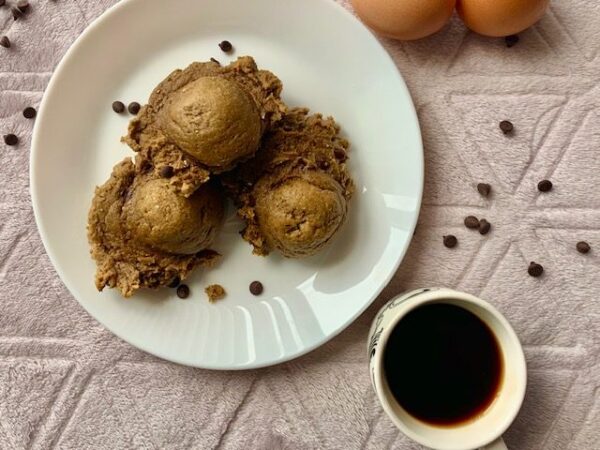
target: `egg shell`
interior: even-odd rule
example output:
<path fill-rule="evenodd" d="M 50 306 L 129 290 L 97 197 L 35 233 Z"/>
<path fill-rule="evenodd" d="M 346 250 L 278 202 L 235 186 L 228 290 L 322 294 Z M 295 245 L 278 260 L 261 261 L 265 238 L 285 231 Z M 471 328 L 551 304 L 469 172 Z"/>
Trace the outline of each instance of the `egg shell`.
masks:
<path fill-rule="evenodd" d="M 457 11 L 468 28 L 480 34 L 493 37 L 501 37 L 518 33 L 532 26 L 543 16 L 551 0 L 457 0 Z"/>
<path fill-rule="evenodd" d="M 447 22 L 451 16 L 456 4 L 456 0 L 352 0 L 352 4 L 356 12 L 363 22 L 380 35 L 402 40 L 413 40 L 423 38 L 440 30 Z"/>

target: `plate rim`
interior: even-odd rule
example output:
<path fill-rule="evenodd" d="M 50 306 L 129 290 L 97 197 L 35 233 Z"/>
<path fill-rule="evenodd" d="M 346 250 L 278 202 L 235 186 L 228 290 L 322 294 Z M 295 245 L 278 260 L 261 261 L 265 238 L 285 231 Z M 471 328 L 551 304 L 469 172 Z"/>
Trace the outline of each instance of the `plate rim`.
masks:
<path fill-rule="evenodd" d="M 418 181 L 415 212 L 408 230 L 408 236 L 389 273 L 372 295 L 370 299 L 339 327 L 312 344 L 269 361 L 237 365 L 229 365 L 194 363 L 155 350 L 134 339 L 123 337 L 120 332 L 115 332 L 111 326 L 91 313 L 86 306 L 74 293 L 75 289 L 70 284 L 60 268 L 59 259 L 52 248 L 51 241 L 39 211 L 38 193 L 39 189 L 36 174 L 38 170 L 37 157 L 42 151 L 40 143 L 40 126 L 46 114 L 47 103 L 55 90 L 55 85 L 68 64 L 72 55 L 80 48 L 99 25 L 131 4 L 136 2 L 143 3 L 143 0 L 120 0 L 97 17 L 79 34 L 58 63 L 44 91 L 38 112 L 38 119 L 34 126 L 31 142 L 29 170 L 29 189 L 36 226 L 42 243 L 56 273 L 71 295 L 89 316 L 116 337 L 132 346 L 161 359 L 185 366 L 209 370 L 228 370 L 235 371 L 257 369 L 285 363 L 305 355 L 320 347 L 333 339 L 346 329 L 373 304 L 397 272 L 406 255 L 414 234 L 421 210 L 424 188 L 424 148 L 421 127 L 416 108 L 410 91 L 396 63 L 374 33 L 353 14 L 336 0 L 313 0 L 330 6 L 347 19 L 367 31 L 366 35 L 380 51 L 382 55 L 394 68 L 394 76 L 409 100 L 408 106 L 416 124 L 415 144 L 418 148 Z"/>

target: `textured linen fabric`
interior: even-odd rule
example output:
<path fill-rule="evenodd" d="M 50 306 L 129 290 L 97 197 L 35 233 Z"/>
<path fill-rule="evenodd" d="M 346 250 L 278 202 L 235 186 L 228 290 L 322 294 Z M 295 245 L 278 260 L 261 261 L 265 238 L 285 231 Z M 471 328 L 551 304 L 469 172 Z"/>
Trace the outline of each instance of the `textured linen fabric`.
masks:
<path fill-rule="evenodd" d="M 487 39 L 468 32 L 456 17 L 441 33 L 419 42 L 405 43 L 381 39 L 407 80 L 418 110 L 425 143 L 426 177 L 423 207 L 414 241 L 398 273 L 373 306 L 337 338 L 307 356 L 277 367 L 237 373 L 203 371 L 168 363 L 137 350 L 110 334 L 85 312 L 63 286 L 46 255 L 36 229 L 29 196 L 29 148 L 33 121 L 22 118 L 24 106 L 37 106 L 56 64 L 79 34 L 115 0 L 31 0 L 32 10 L 25 20 L 13 21 L 8 7 L 0 7 L 0 32 L 13 40 L 12 49 L 0 48 L 0 132 L 14 132 L 21 138 L 18 147 L 0 146 L 0 449 L 183 449 L 421 449 L 399 432 L 380 409 L 369 382 L 365 349 L 367 330 L 377 308 L 402 290 L 427 286 L 448 286 L 476 294 L 496 305 L 513 324 L 524 345 L 529 371 L 529 383 L 524 408 L 505 438 L 513 450 L 600 449 L 600 149 L 600 3 L 593 0 L 555 0 L 543 21 L 524 33 L 516 47 L 507 48 L 502 39 Z M 461 225 L 469 213 L 492 222 L 492 232 L 483 237 Z M 498 121 L 509 118 L 515 125 L 515 135 L 508 138 L 499 133 Z M 543 263 L 546 274 L 537 280 L 527 275 L 529 261 Z M 441 244 L 443 234 L 456 234 L 460 244 L 450 251 Z M 539 194 L 535 184 L 545 177 L 555 182 L 552 192 Z M 474 188 L 481 181 L 491 183 L 494 193 L 486 200 Z M 577 240 L 588 240 L 593 250 L 586 256 L 574 251 Z"/>

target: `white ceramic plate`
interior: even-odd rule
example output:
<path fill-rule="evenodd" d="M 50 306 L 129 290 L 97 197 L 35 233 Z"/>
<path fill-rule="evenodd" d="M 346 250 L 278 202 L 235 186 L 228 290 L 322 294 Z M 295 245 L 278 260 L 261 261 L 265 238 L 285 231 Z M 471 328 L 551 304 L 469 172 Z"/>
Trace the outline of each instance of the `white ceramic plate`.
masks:
<path fill-rule="evenodd" d="M 62 280 L 80 303 L 94 317 L 122 339 L 161 358 L 192 366 L 217 369 L 255 368 L 289 360 L 318 347 L 348 326 L 377 296 L 396 271 L 412 236 L 420 205 L 423 179 L 422 146 L 417 118 L 408 91 L 392 60 L 372 35 L 353 16 L 331 0 L 180 0 L 175 3 L 162 0 L 128 0 L 118 3 L 85 31 L 61 62 L 46 91 L 34 133 L 31 162 L 31 190 L 36 219 L 45 247 Z M 215 249 L 223 253 L 224 261 L 213 271 L 198 270 L 190 280 L 191 298 L 179 301 L 172 289 L 144 292 L 127 301 L 110 289 L 98 294 L 93 283 L 95 267 L 89 255 L 86 233 L 87 214 L 95 186 L 106 181 L 114 164 L 132 153 L 118 141 L 126 130 L 127 119 L 111 111 L 112 100 L 145 102 L 154 86 L 174 69 L 184 67 L 191 62 L 215 57 L 225 63 L 246 53 L 255 57 L 260 67 L 273 71 L 284 82 L 284 99 L 291 105 L 302 105 L 336 118 L 351 142 L 351 168 L 358 186 L 347 223 L 332 245 L 314 258 L 289 261 L 275 254 L 265 258 L 252 256 L 250 247 L 237 235 L 242 226 L 231 210 Z M 203 288 L 210 283 L 221 283 L 228 292 L 227 298 L 213 305 L 206 301 Z M 262 280 L 266 290 L 261 297 L 252 297 L 247 287 L 252 280 Z M 233 56 L 222 54 L 216 44 L 226 38 L 236 46 Z"/>

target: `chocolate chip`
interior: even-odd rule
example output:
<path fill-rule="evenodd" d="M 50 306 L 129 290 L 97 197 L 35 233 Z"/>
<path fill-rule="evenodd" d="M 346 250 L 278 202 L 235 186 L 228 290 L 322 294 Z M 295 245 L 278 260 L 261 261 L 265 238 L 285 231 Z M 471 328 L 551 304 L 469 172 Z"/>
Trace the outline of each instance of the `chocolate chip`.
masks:
<path fill-rule="evenodd" d="M 19 9 L 15 7 L 14 7 L 12 8 L 11 9 L 12 15 L 14 20 L 17 20 L 23 16 L 23 12 Z"/>
<path fill-rule="evenodd" d="M 178 297 L 182 299 L 184 299 L 188 297 L 190 293 L 190 290 L 188 286 L 184 284 L 182 284 L 177 287 L 177 291 L 176 292 Z"/>
<path fill-rule="evenodd" d="M 456 237 L 453 235 L 446 235 L 448 236 L 443 236 L 443 244 L 448 248 L 453 248 L 457 245 L 458 241 Z"/>
<path fill-rule="evenodd" d="M 123 102 L 119 101 L 115 101 L 112 103 L 112 107 L 113 111 L 119 114 L 123 113 L 125 110 L 125 106 Z"/>
<path fill-rule="evenodd" d="M 513 132 L 514 128 L 513 124 L 509 121 L 508 120 L 504 120 L 500 122 L 499 126 L 501 130 L 505 135 L 509 134 Z"/>
<path fill-rule="evenodd" d="M 5 48 L 9 48 L 11 47 L 11 43 L 8 37 L 6 36 L 2 36 L 0 39 L 0 46 L 4 47 Z"/>
<path fill-rule="evenodd" d="M 485 219 L 481 219 L 479 222 L 479 232 L 481 235 L 485 235 L 486 234 L 490 231 L 491 227 L 491 224 Z"/>
<path fill-rule="evenodd" d="M 17 145 L 19 141 L 18 137 L 14 134 L 6 134 L 8 135 L 4 135 L 4 140 L 5 144 L 9 146 L 13 146 Z"/>
<path fill-rule="evenodd" d="M 343 162 L 347 160 L 347 154 L 343 149 L 339 148 L 335 148 L 334 150 L 334 154 L 335 158 L 341 162 Z"/>
<path fill-rule="evenodd" d="M 250 291 L 253 295 L 257 296 L 262 294 L 264 289 L 263 284 L 259 281 L 254 281 L 250 284 L 249 289 Z"/>
<path fill-rule="evenodd" d="M 30 6 L 29 2 L 26 0 L 19 0 L 16 5 L 19 10 L 23 13 L 26 13 L 28 10 Z"/>
<path fill-rule="evenodd" d="M 220 65 L 220 62 L 216 59 L 212 57 L 211 56 L 210 61 L 211 61 L 219 65 Z"/>
<path fill-rule="evenodd" d="M 491 187 L 490 184 L 484 183 L 479 183 L 477 186 L 477 190 L 481 196 L 482 195 L 484 197 L 488 197 L 491 191 Z"/>
<path fill-rule="evenodd" d="M 135 115 L 140 111 L 141 107 L 141 105 L 137 102 L 131 102 L 128 106 L 128 110 L 130 114 Z"/>
<path fill-rule="evenodd" d="M 478 218 L 474 216 L 468 216 L 464 219 L 464 223 L 467 228 L 471 229 L 475 229 L 479 228 L 480 223 Z"/>
<path fill-rule="evenodd" d="M 227 53 L 232 51 L 233 47 L 231 43 L 229 41 L 225 40 L 221 42 L 220 41 L 219 46 L 222 51 Z"/>
<path fill-rule="evenodd" d="M 36 117 L 37 113 L 36 109 L 32 107 L 26 107 L 23 111 L 23 116 L 28 119 L 32 119 Z"/>
<path fill-rule="evenodd" d="M 581 241 L 576 244 L 576 248 L 578 252 L 584 254 L 588 253 L 591 249 L 590 245 L 586 242 L 585 241 Z"/>
<path fill-rule="evenodd" d="M 161 177 L 166 178 L 171 178 L 174 174 L 174 170 L 172 166 L 166 165 L 161 167 L 159 173 Z"/>
<path fill-rule="evenodd" d="M 553 187 L 553 185 L 551 181 L 549 180 L 543 180 L 539 182 L 537 187 L 540 192 L 546 192 L 550 191 Z"/>
<path fill-rule="evenodd" d="M 518 35 L 510 35 L 505 37 L 505 42 L 507 47 L 510 48 L 517 44 L 518 43 L 520 39 Z"/>
<path fill-rule="evenodd" d="M 171 282 L 168 285 L 169 288 L 176 288 L 180 285 L 181 281 L 179 277 L 180 276 L 175 276 Z"/>
<path fill-rule="evenodd" d="M 323 170 L 327 170 L 330 166 L 330 164 L 328 161 L 324 160 L 320 161 L 318 163 L 319 168 Z"/>
<path fill-rule="evenodd" d="M 543 273 L 544 270 L 543 266 L 537 263 L 533 262 L 531 262 L 528 268 L 528 274 L 533 277 L 540 277 Z"/>

